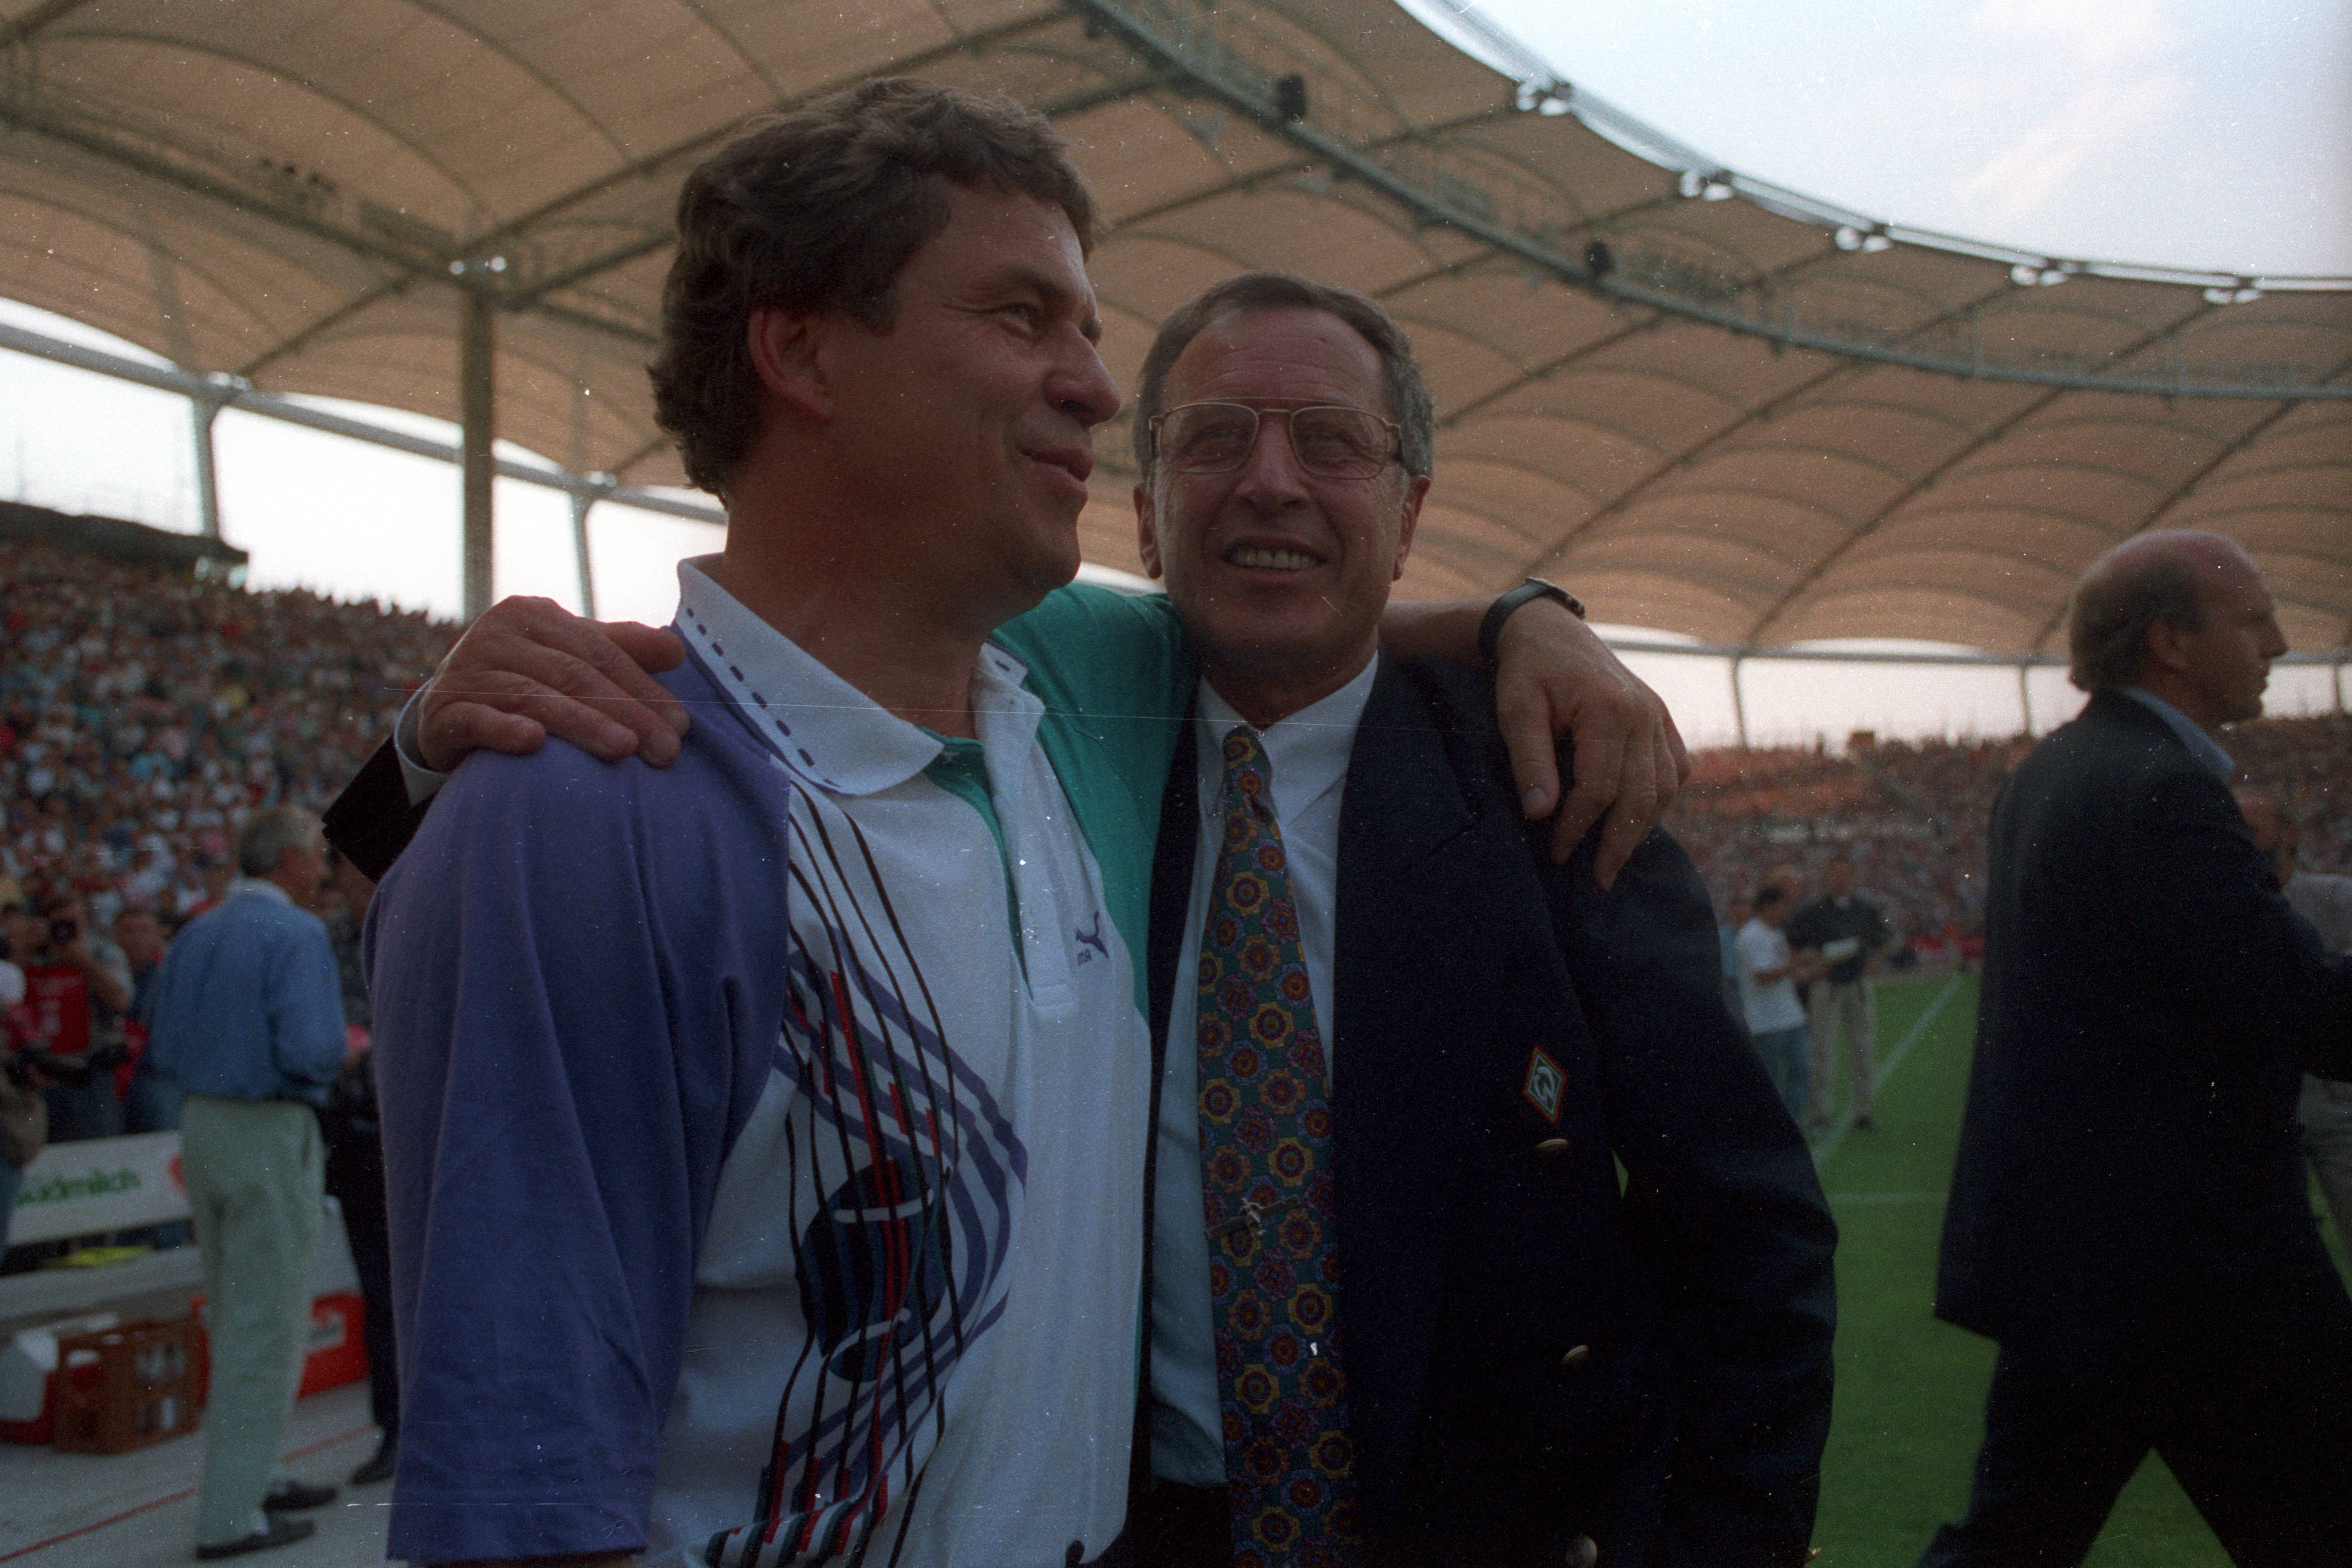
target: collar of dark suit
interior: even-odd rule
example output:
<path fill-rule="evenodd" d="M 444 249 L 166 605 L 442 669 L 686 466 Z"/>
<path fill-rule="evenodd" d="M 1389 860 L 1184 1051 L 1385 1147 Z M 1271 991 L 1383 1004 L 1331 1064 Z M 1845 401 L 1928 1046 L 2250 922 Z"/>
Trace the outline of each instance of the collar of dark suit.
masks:
<path fill-rule="evenodd" d="M 1362 887 L 1362 878 L 1412 866 L 1471 827 L 1480 816 L 1465 791 L 1454 754 L 1492 747 L 1491 695 L 1485 685 L 1464 673 L 1383 658 L 1362 710 L 1346 774 L 1339 857 L 1342 884 Z M 1165 795 L 1155 874 L 1155 922 L 1177 911 L 1190 887 L 1197 800 L 1197 709 L 1188 711 Z"/>
<path fill-rule="evenodd" d="M 2170 702 L 2139 687 L 2124 688 L 2124 694 L 2157 715 L 2199 762 L 2225 784 L 2234 774 L 2235 763 L 2209 733 Z"/>
<path fill-rule="evenodd" d="M 1480 744 L 1482 733 L 1475 717 L 1462 714 L 1468 697 L 1429 668 L 1384 658 L 1360 722 L 1347 776 L 1341 812 L 1339 859 L 1343 885 L 1370 867 L 1410 868 L 1470 827 L 1478 816 L 1464 790 L 1451 751 Z M 1465 676 L 1459 684 L 1491 704 L 1484 687 Z"/>
<path fill-rule="evenodd" d="M 2178 723 L 2147 701 L 2118 688 L 2103 689 L 2094 694 L 2085 705 L 2082 717 L 2119 724 L 2152 737 L 2160 737 L 2181 748 L 2201 769 L 2227 783 L 2234 773 L 2234 763 L 2226 752 L 2183 717 Z M 2205 743 L 2200 748 L 2191 735 Z M 2182 732 L 2185 725 L 2191 733 Z"/>

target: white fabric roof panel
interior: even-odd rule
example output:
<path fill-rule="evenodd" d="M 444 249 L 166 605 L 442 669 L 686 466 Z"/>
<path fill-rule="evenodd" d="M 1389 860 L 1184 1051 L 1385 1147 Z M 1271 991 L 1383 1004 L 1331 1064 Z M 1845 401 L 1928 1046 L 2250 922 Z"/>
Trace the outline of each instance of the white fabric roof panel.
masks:
<path fill-rule="evenodd" d="M 2352 282 L 2237 279 L 2081 265 L 1896 231 L 1723 172 L 1560 83 L 1514 81 L 1458 51 L 1387 0 L 0 0 L 0 292 L 91 323 L 203 373 L 454 416 L 460 266 L 499 301 L 499 436 L 635 485 L 677 482 L 644 384 L 676 187 L 686 168 L 740 119 L 873 74 L 904 71 L 1013 94 L 1055 116 L 1094 187 L 1107 224 L 1092 268 L 1107 315 L 1106 356 L 1130 384 L 1153 326 L 1171 305 L 1241 266 L 1285 267 L 1379 294 L 1412 330 L 1440 403 L 1439 468 L 1407 588 L 1492 590 L 1533 569 L 1571 580 L 1599 616 L 1741 645 L 1855 637 L 1931 637 L 2014 653 L 2054 648 L 2066 588 L 2087 558 L 2137 528 L 2197 523 L 2244 540 L 2270 574 L 2298 647 L 2345 647 L 2352 620 Z M 1103 564 L 1135 567 L 1125 429 L 1105 432 L 1083 542 Z M 1297 74 L 1307 86 L 1303 121 L 1276 112 L 1274 79 Z"/>

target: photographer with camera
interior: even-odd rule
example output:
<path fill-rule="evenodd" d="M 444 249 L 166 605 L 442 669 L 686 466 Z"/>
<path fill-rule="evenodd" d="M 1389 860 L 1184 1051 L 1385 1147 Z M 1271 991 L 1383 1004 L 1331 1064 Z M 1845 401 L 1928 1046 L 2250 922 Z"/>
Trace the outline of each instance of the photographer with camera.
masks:
<path fill-rule="evenodd" d="M 131 991 L 128 963 L 113 943 L 95 935 L 80 896 L 63 890 L 40 900 L 29 917 L 16 915 L 7 922 L 11 961 L 23 970 L 36 1038 L 18 1057 L 49 1080 L 47 1095 L 49 1141 L 60 1142 L 117 1135 L 123 1131 L 121 1109 L 113 1080 L 114 1069 L 127 1061 L 121 1024 L 130 1008 Z"/>

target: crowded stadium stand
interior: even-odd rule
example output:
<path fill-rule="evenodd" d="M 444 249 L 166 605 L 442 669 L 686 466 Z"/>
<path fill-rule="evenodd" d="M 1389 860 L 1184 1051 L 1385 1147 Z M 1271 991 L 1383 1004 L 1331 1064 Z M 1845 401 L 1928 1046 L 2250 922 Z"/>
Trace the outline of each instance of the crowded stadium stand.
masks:
<path fill-rule="evenodd" d="M 244 812 L 283 801 L 320 808 L 341 788 L 454 635 L 450 626 L 370 603 L 342 604 L 301 590 L 254 593 L 168 561 L 188 541 L 131 524 L 70 519 L 15 506 L 0 521 L 0 621 L 11 655 L 0 668 L 0 795 L 7 817 L 0 854 L 0 904 L 68 886 L 83 894 L 101 925 L 125 904 L 150 906 L 174 919 L 217 894 L 227 875 L 229 835 Z"/>
<path fill-rule="evenodd" d="M 1841 753 L 1817 748 L 1727 748 L 1696 752 L 1695 777 L 1669 813 L 1668 825 L 1690 849 L 1719 903 L 1752 889 L 1768 871 L 1794 866 L 1810 888 L 1827 861 L 1843 854 L 1855 861 L 1858 885 L 1872 893 L 1916 958 L 1947 959 L 1956 938 L 1967 951 L 1979 939 L 1986 829 L 2000 783 L 2032 746 L 2028 737 L 1902 742 L 1856 732 Z M 2352 717 L 2268 718 L 2233 729 L 2226 740 L 2244 782 L 2272 789 L 2302 820 L 2304 862 L 2315 870 L 2352 870 Z"/>
<path fill-rule="evenodd" d="M 0 901 L 68 884 L 85 895 L 101 923 L 125 904 L 151 907 L 173 921 L 215 894 L 226 873 L 228 834 L 238 815 L 283 801 L 319 808 L 347 781 L 455 635 L 456 626 L 372 603 L 341 603 L 300 590 L 252 593 L 228 584 L 224 560 L 187 549 L 196 542 L 126 523 L 68 518 L 20 506 L 0 509 L 0 620 L 16 655 L 0 670 L 0 794 L 8 815 L 0 854 Z M 1986 825 L 2002 778 L 2032 744 L 2026 737 L 1885 742 L 1857 731 L 1843 747 L 1705 749 L 1668 824 L 1691 849 L 1719 904 L 1784 865 L 1811 878 L 1832 855 L 1846 854 L 1914 952 L 1933 960 L 1978 931 Z M 2352 717 L 2265 719 L 2232 731 L 2230 742 L 2246 780 L 2273 788 L 2304 819 L 2305 862 L 2327 871 L 2352 868 Z"/>

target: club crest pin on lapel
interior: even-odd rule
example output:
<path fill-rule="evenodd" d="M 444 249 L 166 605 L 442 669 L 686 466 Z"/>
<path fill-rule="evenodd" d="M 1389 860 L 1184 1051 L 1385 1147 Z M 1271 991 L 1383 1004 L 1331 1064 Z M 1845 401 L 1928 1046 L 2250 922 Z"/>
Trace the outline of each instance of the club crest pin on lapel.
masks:
<path fill-rule="evenodd" d="M 1531 1051 L 1522 1091 L 1525 1097 L 1549 1121 L 1557 1124 L 1559 1121 L 1561 1100 L 1564 1089 L 1564 1073 L 1557 1062 L 1538 1047 Z"/>

